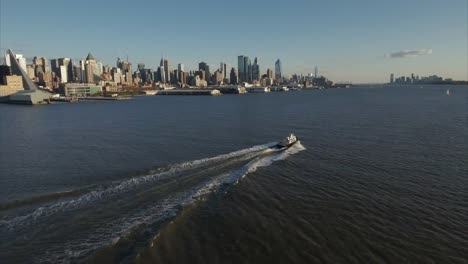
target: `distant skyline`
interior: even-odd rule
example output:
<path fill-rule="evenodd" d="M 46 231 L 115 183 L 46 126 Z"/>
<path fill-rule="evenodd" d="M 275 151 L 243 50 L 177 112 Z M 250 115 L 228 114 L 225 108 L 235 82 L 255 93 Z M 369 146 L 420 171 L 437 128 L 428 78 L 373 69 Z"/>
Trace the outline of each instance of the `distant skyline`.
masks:
<path fill-rule="evenodd" d="M 320 73 L 335 81 L 350 81 L 356 83 L 388 82 L 390 73 L 400 76 L 411 73 L 422 76 L 435 74 L 458 80 L 468 80 L 468 0 L 453 0 L 449 2 L 431 0 L 423 1 L 373 1 L 367 0 L 327 2 L 323 1 L 295 0 L 270 3 L 252 0 L 242 0 L 227 3 L 211 0 L 189 1 L 143 1 L 133 2 L 118 0 L 107 2 L 84 0 L 77 2 L 53 0 L 39 2 L 30 0 L 0 0 L 0 46 L 2 55 L 9 48 L 27 57 L 43 56 L 49 59 L 64 57 L 83 60 L 90 51 L 98 61 L 114 66 L 118 56 L 126 60 L 127 54 L 132 64 L 144 63 L 150 68 L 156 69 L 162 54 L 170 60 L 173 68 L 182 62 L 187 70 L 196 70 L 199 62 L 203 61 L 216 69 L 221 61 L 236 69 L 238 55 L 258 57 L 261 73 L 265 75 L 267 68 L 274 69 L 276 60 L 281 59 L 284 74 L 300 73 L 310 74 L 317 65 Z"/>

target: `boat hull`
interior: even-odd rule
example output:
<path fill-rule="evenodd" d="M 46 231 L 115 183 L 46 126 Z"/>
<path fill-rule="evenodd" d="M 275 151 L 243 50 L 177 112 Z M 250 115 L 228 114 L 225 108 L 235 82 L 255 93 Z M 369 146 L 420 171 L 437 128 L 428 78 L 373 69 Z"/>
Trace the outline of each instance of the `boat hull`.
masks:
<path fill-rule="evenodd" d="M 281 149 L 285 149 L 289 148 L 295 144 L 300 140 L 298 138 L 297 140 L 291 143 L 286 143 L 280 142 L 277 144 L 269 148 L 277 150 Z"/>

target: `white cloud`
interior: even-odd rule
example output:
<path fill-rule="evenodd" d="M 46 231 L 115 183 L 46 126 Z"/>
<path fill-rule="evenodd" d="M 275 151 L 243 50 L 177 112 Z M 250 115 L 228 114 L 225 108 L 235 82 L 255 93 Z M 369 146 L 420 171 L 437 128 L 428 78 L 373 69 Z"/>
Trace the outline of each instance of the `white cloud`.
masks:
<path fill-rule="evenodd" d="M 414 57 L 428 55 L 432 54 L 432 49 L 420 49 L 416 50 L 404 50 L 392 53 L 387 57 L 394 58 L 399 58 Z"/>

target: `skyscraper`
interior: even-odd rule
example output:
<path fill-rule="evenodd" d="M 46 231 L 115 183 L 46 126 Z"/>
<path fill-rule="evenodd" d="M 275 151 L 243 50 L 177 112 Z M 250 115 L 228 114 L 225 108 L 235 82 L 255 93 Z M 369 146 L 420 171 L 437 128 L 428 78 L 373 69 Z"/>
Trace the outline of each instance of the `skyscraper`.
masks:
<path fill-rule="evenodd" d="M 231 69 L 230 76 L 230 84 L 234 85 L 238 83 L 238 76 L 237 76 L 235 68 L 234 67 Z"/>
<path fill-rule="evenodd" d="M 94 83 L 97 81 L 96 80 L 95 76 L 98 70 L 97 64 L 96 61 L 91 53 L 88 53 L 88 55 L 85 61 L 84 68 L 84 73 L 85 81 L 88 83 Z"/>
<path fill-rule="evenodd" d="M 26 72 L 27 72 L 27 67 L 26 58 L 21 54 L 15 54 L 15 58 L 18 63 L 22 69 Z M 10 60 L 11 58 L 9 53 L 6 53 L 5 58 L 6 65 L 11 66 L 12 64 Z"/>
<path fill-rule="evenodd" d="M 279 81 L 282 79 L 282 65 L 280 60 L 278 59 L 275 63 L 275 78 L 278 82 Z"/>
<path fill-rule="evenodd" d="M 223 75 L 223 79 L 226 79 L 227 77 L 227 67 L 226 63 L 221 62 L 220 65 L 220 71 L 221 71 Z"/>
<path fill-rule="evenodd" d="M 394 76 L 393 72 L 390 76 L 390 83 L 393 84 L 394 82 Z"/>
<path fill-rule="evenodd" d="M 243 83 L 245 74 L 244 68 L 245 70 L 244 61 L 244 57 L 245 56 L 242 55 L 238 56 L 238 81 Z M 232 70 L 231 73 L 232 75 Z"/>
<path fill-rule="evenodd" d="M 256 81 L 260 80 L 260 67 L 258 63 L 257 56 L 254 60 L 254 64 L 252 66 L 252 81 L 253 81 L 257 80 Z"/>
<path fill-rule="evenodd" d="M 249 58 L 250 57 L 245 56 L 244 59 L 244 82 L 250 82 L 251 80 L 251 62 Z"/>
<path fill-rule="evenodd" d="M 207 81 L 208 82 L 210 81 L 211 73 L 210 75 L 209 65 L 208 65 L 204 62 L 200 62 L 199 65 L 199 71 L 203 71 L 204 73 L 204 78 L 201 78 Z"/>
<path fill-rule="evenodd" d="M 73 66 L 72 62 L 70 58 L 57 58 L 59 59 L 55 59 L 51 60 L 51 69 L 60 79 L 61 83 L 65 83 L 73 81 L 74 78 L 73 73 Z"/>
<path fill-rule="evenodd" d="M 267 74 L 268 78 L 269 78 L 273 79 L 274 75 L 273 70 L 269 69 L 267 69 Z"/>
<path fill-rule="evenodd" d="M 167 82 L 170 83 L 171 83 L 172 79 L 171 81 L 171 71 L 172 71 L 169 60 L 165 59 L 164 62 L 165 77 Z"/>
<path fill-rule="evenodd" d="M 185 68 L 184 64 L 178 64 L 178 71 L 181 72 L 185 72 Z"/>

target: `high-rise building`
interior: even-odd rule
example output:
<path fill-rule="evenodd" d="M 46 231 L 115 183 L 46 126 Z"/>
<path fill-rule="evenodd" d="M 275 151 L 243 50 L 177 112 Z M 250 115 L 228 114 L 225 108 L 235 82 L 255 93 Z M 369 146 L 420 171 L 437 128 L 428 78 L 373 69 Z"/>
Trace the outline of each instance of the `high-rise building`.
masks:
<path fill-rule="evenodd" d="M 4 77 L 7 76 L 11 76 L 12 74 L 10 66 L 6 65 L 0 65 L 0 85 L 6 85 L 6 83 L 4 81 Z"/>
<path fill-rule="evenodd" d="M 230 84 L 234 85 L 237 84 L 238 84 L 238 76 L 237 76 L 235 68 L 234 67 L 231 69 L 230 76 Z"/>
<path fill-rule="evenodd" d="M 260 75 L 260 67 L 258 63 L 257 56 L 254 60 L 254 64 L 252 66 L 252 81 L 259 81 L 261 76 Z"/>
<path fill-rule="evenodd" d="M 314 77 L 317 78 L 318 78 L 318 68 L 319 67 L 315 66 L 314 73 Z"/>
<path fill-rule="evenodd" d="M 238 81 L 243 83 L 245 74 L 244 68 L 245 69 L 244 61 L 244 57 L 245 56 L 242 55 L 238 56 Z M 231 73 L 232 75 L 232 70 Z M 236 82 L 237 84 L 237 81 Z"/>
<path fill-rule="evenodd" d="M 226 63 L 221 62 L 220 65 L 220 71 L 221 71 L 223 75 L 223 79 L 226 79 L 227 77 L 227 67 Z"/>
<path fill-rule="evenodd" d="M 84 72 L 85 82 L 88 83 L 95 83 L 96 81 L 95 75 L 96 76 L 98 72 L 98 68 L 97 63 L 92 54 L 90 53 L 88 53 L 88 55 L 84 63 Z"/>
<path fill-rule="evenodd" d="M 166 83 L 167 80 L 166 77 L 165 69 L 164 64 L 163 65 L 159 67 L 159 79 L 161 83 Z"/>
<path fill-rule="evenodd" d="M 251 62 L 248 56 L 244 57 L 244 78 L 243 82 L 250 82 L 251 80 Z"/>
<path fill-rule="evenodd" d="M 390 83 L 393 84 L 394 82 L 394 76 L 393 72 L 390 76 Z"/>
<path fill-rule="evenodd" d="M 171 68 L 169 60 L 165 59 L 164 60 L 162 56 L 161 58 L 160 65 L 163 69 L 162 73 L 164 73 L 164 81 L 163 83 L 171 83 Z"/>
<path fill-rule="evenodd" d="M 206 65 L 208 64 L 204 62 L 200 62 L 199 65 L 199 71 L 203 71 L 204 73 L 204 77 L 202 79 L 207 81 L 208 83 L 210 80 L 211 75 L 210 72 L 209 65 Z"/>
<path fill-rule="evenodd" d="M 280 60 L 278 58 L 277 61 L 275 63 L 275 78 L 278 82 L 279 81 L 282 79 L 282 65 Z"/>
<path fill-rule="evenodd" d="M 15 54 L 15 58 L 17 61 L 20 67 L 26 72 L 27 72 L 27 67 L 26 58 L 21 54 Z M 5 58 L 6 65 L 10 66 L 12 65 L 10 59 L 10 54 L 6 53 Z"/>
<path fill-rule="evenodd" d="M 33 64 L 28 64 L 27 67 L 27 73 L 30 79 L 34 80 L 36 78 L 35 73 L 35 69 Z"/>
<path fill-rule="evenodd" d="M 272 70 L 268 68 L 267 71 L 267 77 L 271 79 L 273 79 L 274 75 L 273 70 Z"/>
<path fill-rule="evenodd" d="M 65 83 L 70 82 L 74 79 L 73 76 L 73 66 L 72 62 L 70 58 L 58 58 L 60 59 L 55 59 L 51 60 L 51 69 L 56 75 L 56 76 L 60 77 L 61 83 Z"/>
<path fill-rule="evenodd" d="M 184 64 L 178 64 L 178 71 L 181 72 L 185 72 L 185 68 Z"/>

